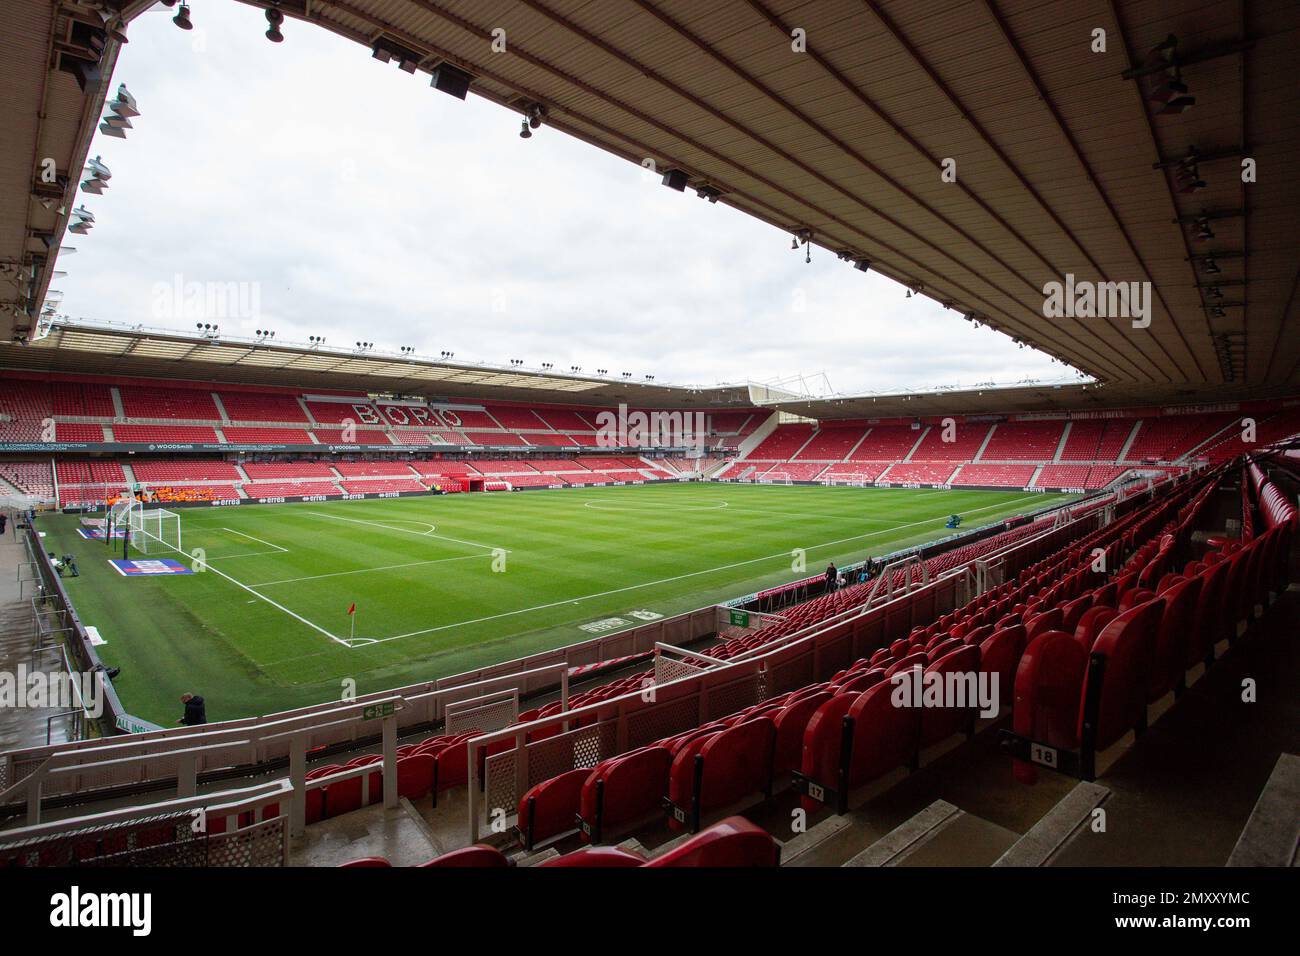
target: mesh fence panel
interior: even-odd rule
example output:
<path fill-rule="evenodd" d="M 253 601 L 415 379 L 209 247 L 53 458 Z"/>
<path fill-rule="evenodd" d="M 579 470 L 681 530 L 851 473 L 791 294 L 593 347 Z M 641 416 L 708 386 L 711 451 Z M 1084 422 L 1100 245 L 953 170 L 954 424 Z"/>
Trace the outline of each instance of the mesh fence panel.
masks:
<path fill-rule="evenodd" d="M 692 728 L 699 725 L 699 706 L 698 697 L 692 694 L 636 711 L 626 718 L 627 748 L 632 749 L 644 746 L 654 741 Z"/>
<path fill-rule="evenodd" d="M 0 866 L 81 867 L 139 867 L 282 866 L 287 819 L 281 816 L 230 833 L 214 834 L 194 832 L 192 812 L 177 812 L 157 815 L 124 823 L 114 823 L 0 845 Z"/>
<path fill-rule="evenodd" d="M 694 675 L 706 669 L 706 667 L 671 658 L 664 655 L 658 655 L 655 659 L 655 684 L 662 684 L 679 678 Z"/>
<path fill-rule="evenodd" d="M 503 728 L 515 722 L 518 715 L 517 699 L 512 696 L 496 702 L 474 706 L 459 704 L 448 705 L 446 711 L 444 733 L 453 735 L 462 733 L 468 730 L 476 730 L 486 733 Z"/>

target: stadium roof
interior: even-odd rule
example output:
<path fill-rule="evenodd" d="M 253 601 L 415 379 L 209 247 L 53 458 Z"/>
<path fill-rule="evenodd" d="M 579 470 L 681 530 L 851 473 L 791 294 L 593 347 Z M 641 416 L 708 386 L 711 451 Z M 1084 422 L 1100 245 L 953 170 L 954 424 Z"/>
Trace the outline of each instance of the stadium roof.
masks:
<path fill-rule="evenodd" d="M 0 344 L 0 367 L 78 373 L 110 373 L 114 375 L 169 378 L 239 384 L 294 386 L 428 397 L 466 397 L 535 402 L 610 405 L 625 402 L 642 407 L 750 406 L 750 393 L 745 385 L 704 388 L 466 362 L 425 360 L 413 355 L 280 342 L 228 335 L 212 336 L 153 329 L 54 320 L 42 323 L 43 336 L 25 345 Z"/>
<path fill-rule="evenodd" d="M 551 0 L 280 0 L 286 16 L 309 20 L 427 74 L 446 64 L 472 75 L 471 90 L 526 115 L 540 106 L 545 123 L 631 160 L 682 171 L 691 188 L 715 189 L 721 201 L 873 268 L 977 321 L 996 327 L 1114 386 L 1244 386 L 1245 392 L 1300 382 L 1300 336 L 1284 334 L 1297 315 L 1300 136 L 1294 76 L 1300 9 L 1296 4 L 1208 4 L 1198 0 L 1081 0 L 1066 5 L 1025 0 L 797 0 L 631 0 L 620 4 Z M 38 265 L 30 293 L 38 309 L 50 279 L 50 215 L 30 197 L 34 157 L 53 155 L 61 170 L 81 168 L 118 44 L 108 40 L 101 80 L 80 93 L 73 75 L 47 66 L 68 56 L 73 20 L 94 21 L 93 5 L 19 0 L 8 5 L 0 45 L 9 135 L 0 150 L 0 261 Z M 1043 318 L 1043 286 L 1068 274 L 1087 282 L 1148 282 L 1154 287 L 1150 328 L 1134 328 L 1129 318 Z M 1147 70 L 1152 54 L 1172 33 L 1181 79 L 1197 102 L 1186 113 L 1161 113 L 1155 90 L 1171 73 Z M 145 0 L 95 3 L 130 18 L 151 5 Z M 1240 165 L 1247 157 L 1257 163 L 1258 181 L 1243 184 Z M 493 53 L 492 30 L 505 29 L 506 53 Z M 943 160 L 956 160 L 956 182 L 940 177 Z M 31 325 L 9 314 L 0 332 Z M 66 224 L 66 211 L 53 225 L 55 248 Z M 1095 29 L 1104 31 L 1106 51 L 1096 51 Z"/>
<path fill-rule="evenodd" d="M 24 345 L 0 343 L 0 368 L 84 374 L 88 372 L 235 384 L 289 386 L 432 398 L 492 398 L 505 401 L 609 406 L 624 402 L 637 407 L 710 409 L 763 406 L 818 420 L 1022 413 L 1161 405 L 1215 404 L 1254 398 L 1276 398 L 1295 391 L 1282 388 L 1151 386 L 1146 384 L 1049 382 L 986 385 L 969 389 L 934 389 L 852 396 L 808 397 L 761 382 L 701 387 L 466 362 L 428 360 L 415 355 L 293 343 L 233 335 L 206 335 L 110 324 L 51 320 L 42 323 L 43 336 Z"/>

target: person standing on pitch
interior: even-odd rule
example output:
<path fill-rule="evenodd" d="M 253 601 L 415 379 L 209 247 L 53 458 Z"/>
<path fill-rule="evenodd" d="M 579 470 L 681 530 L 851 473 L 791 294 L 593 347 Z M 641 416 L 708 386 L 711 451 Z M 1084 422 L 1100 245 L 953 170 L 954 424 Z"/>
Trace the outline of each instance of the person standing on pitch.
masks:
<path fill-rule="evenodd" d="M 7 513 L 0 511 L 0 536 L 3 536 L 5 532 L 8 519 Z"/>
<path fill-rule="evenodd" d="M 838 570 L 832 561 L 827 567 L 825 574 L 825 591 L 829 593 L 835 591 L 837 587 L 838 577 Z"/>
<path fill-rule="evenodd" d="M 182 695 L 180 699 L 184 706 L 184 716 L 177 721 L 178 724 L 193 726 L 207 724 L 204 697 L 187 692 Z"/>

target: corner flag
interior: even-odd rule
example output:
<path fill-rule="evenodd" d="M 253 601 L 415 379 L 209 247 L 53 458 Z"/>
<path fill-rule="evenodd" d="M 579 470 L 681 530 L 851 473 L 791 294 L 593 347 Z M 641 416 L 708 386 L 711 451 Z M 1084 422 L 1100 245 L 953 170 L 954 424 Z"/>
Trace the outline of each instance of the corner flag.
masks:
<path fill-rule="evenodd" d="M 356 603 L 352 602 L 347 610 L 347 613 L 350 619 L 350 639 L 355 637 L 355 623 Z"/>
<path fill-rule="evenodd" d="M 349 615 L 354 615 L 356 610 L 356 606 L 355 602 L 352 602 L 346 612 Z"/>

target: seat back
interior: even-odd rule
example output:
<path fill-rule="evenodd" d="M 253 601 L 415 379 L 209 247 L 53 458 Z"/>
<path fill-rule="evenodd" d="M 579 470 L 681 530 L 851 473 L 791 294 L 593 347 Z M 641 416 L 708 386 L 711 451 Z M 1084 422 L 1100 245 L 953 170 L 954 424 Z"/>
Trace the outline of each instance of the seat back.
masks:
<path fill-rule="evenodd" d="M 1015 677 L 1012 725 L 1015 733 L 1054 747 L 1073 750 L 1078 747 L 1077 727 L 1080 699 L 1087 663 L 1087 652 L 1075 636 L 1062 631 L 1047 631 L 1028 643 L 1022 655 Z M 1017 761 L 1015 771 L 1018 778 L 1030 783 L 1037 777 L 1031 765 Z"/>
<path fill-rule="evenodd" d="M 580 803 L 582 818 L 589 825 L 595 825 L 598 814 L 602 830 L 629 824 L 657 812 L 668 789 L 668 778 L 673 756 L 666 747 L 650 746 L 604 761 L 596 767 L 583 784 Z M 602 797 L 598 808 L 598 791 Z"/>
<path fill-rule="evenodd" d="M 1138 606 L 1118 616 L 1103 629 L 1093 646 L 1092 653 L 1101 655 L 1106 659 L 1096 719 L 1096 750 L 1104 749 L 1144 721 L 1147 689 L 1153 664 L 1156 634 L 1163 612 L 1163 601 L 1155 600 Z M 1078 732 L 1082 735 L 1084 716 L 1081 709 Z M 1089 692 L 1090 676 L 1083 689 L 1084 700 Z"/>
<path fill-rule="evenodd" d="M 499 851 L 491 847 L 478 845 L 474 845 L 442 854 L 422 864 L 417 868 L 503 868 L 509 866 L 507 858 Z"/>
<path fill-rule="evenodd" d="M 733 816 L 725 819 L 701 832 L 670 851 L 644 864 L 646 868 L 681 867 L 773 867 L 779 864 L 779 843 L 763 829 L 743 817 Z"/>
<path fill-rule="evenodd" d="M 962 645 L 925 667 L 926 680 L 933 674 L 946 685 L 959 684 L 966 689 L 965 699 L 960 705 L 955 701 L 945 701 L 942 707 L 925 706 L 921 708 L 919 747 L 924 748 L 970 727 L 978 710 L 977 695 L 980 658 L 980 647 Z"/>
<path fill-rule="evenodd" d="M 1027 643 L 1027 634 L 1023 625 L 1009 628 L 1005 628 L 988 637 L 980 646 L 980 670 L 990 675 L 996 675 L 998 698 L 1003 702 L 1011 702 L 1014 695 L 1014 682 L 1020 659 Z"/>
<path fill-rule="evenodd" d="M 583 787 L 588 778 L 595 772 L 592 768 L 578 768 L 546 780 L 527 791 L 518 803 L 518 824 L 526 848 L 530 849 L 537 843 L 574 829 L 576 825 L 576 817 L 580 813 Z"/>
<path fill-rule="evenodd" d="M 834 695 L 829 692 L 824 691 L 807 696 L 785 706 L 774 718 L 776 730 L 776 745 L 773 772 L 778 776 L 800 767 L 804 736 L 808 724 L 816 710 Z"/>
<path fill-rule="evenodd" d="M 1074 632 L 1075 638 L 1086 652 L 1091 650 L 1097 636 L 1105 625 L 1119 614 L 1115 609 L 1106 605 L 1095 605 L 1083 614 Z"/>
<path fill-rule="evenodd" d="M 915 707 L 898 707 L 893 700 L 894 686 L 884 682 L 870 689 L 855 700 L 847 715 L 853 722 L 852 750 L 849 768 L 849 787 L 858 787 L 870 782 L 898 767 L 910 764 L 917 754 L 921 711 Z"/>
<path fill-rule="evenodd" d="M 835 696 L 821 705 L 810 718 L 805 731 L 800 770 L 803 776 L 820 784 L 834 786 L 839 767 L 844 717 L 860 695 L 845 694 Z M 800 803 L 806 811 L 811 812 L 821 807 L 820 803 L 805 796 Z"/>
<path fill-rule="evenodd" d="M 1154 640 L 1152 665 L 1147 690 L 1147 702 L 1154 702 L 1176 687 L 1185 671 L 1191 665 L 1188 661 L 1189 650 L 1198 646 L 1196 613 L 1202 582 L 1199 578 L 1182 579 L 1160 594 L 1164 607 Z"/>
<path fill-rule="evenodd" d="M 759 717 L 734 726 L 711 738 L 699 752 L 703 762 L 703 779 L 700 795 L 700 812 L 728 806 L 751 794 L 765 790 L 770 786 L 776 728 L 771 718 Z M 668 797 L 681 808 L 688 805 L 694 782 L 694 760 L 684 760 L 680 754 L 671 768 Z"/>

